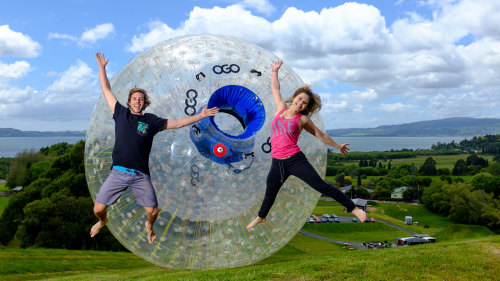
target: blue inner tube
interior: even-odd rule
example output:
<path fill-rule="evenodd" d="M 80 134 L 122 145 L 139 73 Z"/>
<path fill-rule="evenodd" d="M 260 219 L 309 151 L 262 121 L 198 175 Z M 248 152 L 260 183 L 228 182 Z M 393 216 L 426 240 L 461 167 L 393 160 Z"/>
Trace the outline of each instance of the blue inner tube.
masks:
<path fill-rule="evenodd" d="M 227 134 L 218 128 L 214 121 L 214 117 L 208 117 L 212 125 L 225 135 L 231 138 L 242 139 L 246 139 L 255 135 L 263 126 L 265 119 L 265 110 L 262 102 L 259 97 L 250 90 L 242 86 L 234 85 L 229 85 L 220 88 L 215 91 L 210 98 L 208 104 L 208 108 L 218 107 L 220 112 L 224 112 L 233 116 L 240 121 L 241 125 L 245 129 L 243 133 L 238 136 L 234 136 Z"/>
<path fill-rule="evenodd" d="M 216 124 L 213 117 L 206 118 L 202 119 L 192 126 L 190 137 L 200 153 L 202 155 L 220 164 L 228 164 L 240 161 L 244 158 L 245 154 L 251 153 L 253 149 L 255 140 L 255 135 L 262 127 L 265 121 L 265 109 L 262 102 L 259 97 L 250 90 L 242 86 L 233 85 L 229 85 L 217 89 L 211 96 L 208 102 L 207 108 L 218 107 L 220 111 L 231 115 L 238 119 L 244 129 L 243 133 L 237 136 L 230 135 L 221 130 Z"/>

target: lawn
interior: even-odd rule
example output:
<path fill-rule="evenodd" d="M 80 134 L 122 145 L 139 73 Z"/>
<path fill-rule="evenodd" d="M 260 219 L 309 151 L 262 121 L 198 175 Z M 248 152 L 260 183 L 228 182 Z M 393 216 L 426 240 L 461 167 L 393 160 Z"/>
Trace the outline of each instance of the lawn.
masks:
<path fill-rule="evenodd" d="M 0 250 L 0 261 L 2 265 L 0 272 L 0 279 L 9 280 L 53 279 L 60 280 L 493 280 L 500 275 L 500 236 L 496 235 L 476 239 L 442 242 L 424 245 L 380 250 L 352 251 L 334 251 L 330 253 L 310 254 L 288 246 L 267 259 L 255 264 L 244 267 L 201 271 L 164 269 L 145 262 L 131 253 L 126 253 L 37 249 L 14 249 Z"/>
<path fill-rule="evenodd" d="M 4 196 L 0 196 L 0 216 L 1 216 L 6 207 L 7 207 L 9 199 L 10 199 L 10 197 Z"/>
<path fill-rule="evenodd" d="M 382 223 L 327 223 L 323 224 L 313 223 L 304 225 L 303 229 L 331 239 L 337 240 L 358 242 L 385 241 L 394 242 L 397 237 L 405 237 L 409 235 L 408 233 L 397 229 Z"/>
<path fill-rule="evenodd" d="M 458 159 L 462 159 L 465 161 L 470 154 L 462 154 L 460 155 L 444 155 L 424 156 L 420 155 L 415 158 L 411 158 L 393 159 L 391 161 L 391 168 L 395 168 L 407 164 L 411 165 L 413 163 L 418 168 L 423 165 L 428 157 L 432 157 L 436 162 L 436 169 L 444 168 L 448 168 L 451 172 L 456 162 Z M 487 160 L 492 164 L 493 159 L 493 155 L 481 155 L 481 157 Z M 340 163 L 347 164 L 358 164 L 360 160 L 354 160 L 350 161 L 343 161 Z M 387 167 L 389 161 L 385 161 L 381 163 Z"/>
<path fill-rule="evenodd" d="M 434 236 L 438 238 L 438 243 L 410 247 L 392 248 L 380 250 L 350 251 L 337 244 L 315 239 L 298 233 L 286 246 L 269 257 L 255 264 L 237 268 L 209 270 L 203 271 L 165 269 L 151 264 L 130 253 L 118 252 L 78 251 L 55 249 L 36 249 L 0 248 L 0 280 L 26 280 L 39 279 L 72 280 L 262 280 L 361 280 L 491 280 L 493 276 L 500 276 L 500 236 L 494 234 L 485 227 L 454 224 L 443 217 L 429 212 L 421 205 L 391 204 L 380 203 L 370 209 L 369 216 L 389 221 L 407 228 L 424 229 L 420 227 L 403 225 L 404 215 L 411 215 L 417 220 L 431 224 Z M 379 222 L 375 223 L 305 224 L 304 229 L 332 239 L 351 241 L 393 241 L 395 237 L 409 235 Z M 314 212 L 318 214 L 331 213 L 342 215 L 342 207 L 337 202 L 320 200 Z"/>
<path fill-rule="evenodd" d="M 0 196 L 0 217 L 3 212 L 5 208 L 6 208 L 10 197 L 8 196 Z M 0 192 L 6 192 L 10 191 L 10 188 L 6 187 L 4 183 L 0 183 Z"/>
<path fill-rule="evenodd" d="M 8 187 L 7 187 L 5 183 L 0 183 L 0 192 L 9 192 L 11 189 Z"/>

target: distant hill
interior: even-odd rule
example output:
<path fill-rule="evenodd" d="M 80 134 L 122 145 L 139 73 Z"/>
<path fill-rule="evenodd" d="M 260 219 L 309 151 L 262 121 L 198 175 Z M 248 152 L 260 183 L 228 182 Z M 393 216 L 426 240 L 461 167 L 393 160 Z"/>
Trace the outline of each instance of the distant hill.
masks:
<path fill-rule="evenodd" d="M 63 131 L 51 132 L 29 131 L 22 131 L 17 129 L 9 128 L 0 128 L 0 137 L 85 137 L 86 135 L 86 131 Z"/>
<path fill-rule="evenodd" d="M 336 137 L 365 137 L 369 136 L 392 137 L 412 137 L 435 136 L 477 136 L 489 134 L 500 134 L 500 119 L 494 118 L 475 118 L 455 117 L 445 119 L 425 121 L 416 122 L 397 125 L 385 125 L 374 128 L 359 128 L 335 129 L 325 131 L 330 135 Z"/>

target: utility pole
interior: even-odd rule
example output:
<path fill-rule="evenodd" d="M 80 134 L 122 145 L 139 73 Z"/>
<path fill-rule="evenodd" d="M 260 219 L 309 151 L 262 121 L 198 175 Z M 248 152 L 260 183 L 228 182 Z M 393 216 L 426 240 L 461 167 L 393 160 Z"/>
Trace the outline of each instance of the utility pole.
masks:
<path fill-rule="evenodd" d="M 419 185 L 417 185 L 417 204 L 419 204 Z"/>

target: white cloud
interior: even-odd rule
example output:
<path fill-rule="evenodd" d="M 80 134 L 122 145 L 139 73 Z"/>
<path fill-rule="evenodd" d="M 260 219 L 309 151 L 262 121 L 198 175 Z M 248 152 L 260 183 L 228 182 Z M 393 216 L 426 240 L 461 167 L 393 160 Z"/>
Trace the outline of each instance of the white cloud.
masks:
<path fill-rule="evenodd" d="M 97 75 L 83 62 L 79 60 L 65 71 L 59 74 L 57 79 L 49 86 L 41 91 L 28 86 L 23 89 L 7 84 L 0 88 L 0 98 L 5 101 L 0 106 L 0 122 L 3 124 L 24 124 L 23 127 L 35 130 L 41 130 L 33 124 L 43 125 L 46 130 L 57 130 L 78 129 L 85 128 L 91 115 L 94 106 L 99 95 L 97 84 Z M 69 124 L 78 124 L 80 127 L 67 127 Z M 63 123 L 65 127 L 60 127 Z"/>
<path fill-rule="evenodd" d="M 402 102 L 397 102 L 399 103 L 384 104 L 380 104 L 380 109 L 387 112 L 391 113 L 396 112 L 403 112 L 411 109 L 415 107 L 414 106 L 401 103 Z"/>
<path fill-rule="evenodd" d="M 140 52 L 160 42 L 174 37 L 187 35 L 204 34 L 222 35 L 240 38 L 245 38 L 257 44 L 268 44 L 272 41 L 271 25 L 268 21 L 260 17 L 252 15 L 250 11 L 244 10 L 240 5 L 233 5 L 225 8 L 215 7 L 211 9 L 207 9 L 196 7 L 191 11 L 188 19 L 182 23 L 178 29 L 172 29 L 166 24 L 160 21 L 153 21 L 148 24 L 148 31 L 134 36 L 130 45 L 125 48 L 130 52 Z"/>
<path fill-rule="evenodd" d="M 115 32 L 113 24 L 109 23 L 105 23 L 107 24 L 101 24 L 91 29 L 86 31 L 81 35 L 80 39 L 80 43 L 83 44 L 92 44 L 99 40 L 104 39 Z"/>
<path fill-rule="evenodd" d="M 40 54 L 41 46 L 38 42 L 32 40 L 30 37 L 19 32 L 16 32 L 10 29 L 8 25 L 0 25 L 0 56 L 30 57 L 36 57 Z"/>
<path fill-rule="evenodd" d="M 75 65 L 73 65 L 61 75 L 62 76 L 46 89 L 50 92 L 61 93 L 69 94 L 70 93 L 76 93 L 80 92 L 84 89 L 88 88 L 88 82 L 95 78 L 90 67 L 82 61 L 78 60 Z"/>
<path fill-rule="evenodd" d="M 115 33 L 114 25 L 110 23 L 104 23 L 106 24 L 101 24 L 91 29 L 87 30 L 80 35 L 80 37 L 75 36 L 67 34 L 63 34 L 52 32 L 49 33 L 48 38 L 51 39 L 58 39 L 67 41 L 76 42 L 79 46 L 84 47 L 90 47 L 94 44 L 99 40 L 105 39 Z"/>
<path fill-rule="evenodd" d="M 216 7 L 209 9 L 194 7 L 187 19 L 176 29 L 160 21 L 151 22 L 148 30 L 133 37 L 127 51 L 140 52 L 161 41 L 177 36 L 201 34 L 211 34 L 233 36 L 259 45 L 278 55 L 297 72 L 305 82 L 325 89 L 328 94 L 321 94 L 324 104 L 322 115 L 327 116 L 340 113 L 356 117 L 351 120 L 362 120 L 371 124 L 376 121 L 391 124 L 408 120 L 414 121 L 463 115 L 488 116 L 499 116 L 495 113 L 500 85 L 500 28 L 500 1 L 476 0 L 428 0 L 420 3 L 431 9 L 431 17 L 411 11 L 388 26 L 384 17 L 376 7 L 367 4 L 347 3 L 317 11 L 303 11 L 293 7 L 288 8 L 277 20 L 269 21 L 253 14 L 249 10 L 262 12 L 245 1 L 224 8 Z M 328 85 L 343 85 L 361 90 L 337 94 Z M 462 106 L 467 109 L 467 113 L 459 114 Z M 403 98 L 405 102 L 386 102 Z M 267 1 L 256 2 L 265 7 Z M 404 2 L 398 1 L 397 6 Z"/>
<path fill-rule="evenodd" d="M 237 4 L 241 6 L 241 7 L 246 8 L 253 9 L 260 13 L 267 15 L 271 14 L 276 10 L 274 6 L 267 0 L 244 0 Z"/>
<path fill-rule="evenodd" d="M 16 79 L 24 77 L 27 73 L 31 71 L 32 69 L 31 65 L 28 62 L 24 61 L 16 61 L 15 63 L 9 64 L 4 64 L 0 61 L 0 80 L 5 79 Z"/>
<path fill-rule="evenodd" d="M 74 41 L 78 41 L 78 38 L 74 36 L 66 34 L 62 34 L 50 32 L 48 38 L 51 39 L 60 39 Z"/>

